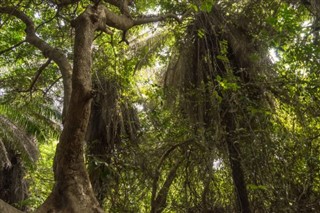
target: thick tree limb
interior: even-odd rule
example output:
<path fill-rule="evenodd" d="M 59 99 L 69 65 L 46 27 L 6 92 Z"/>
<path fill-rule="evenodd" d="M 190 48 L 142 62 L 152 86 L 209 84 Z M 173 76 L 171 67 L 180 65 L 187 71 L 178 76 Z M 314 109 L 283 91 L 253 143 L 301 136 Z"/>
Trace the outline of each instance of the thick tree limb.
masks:
<path fill-rule="evenodd" d="M 110 4 L 119 8 L 122 14 L 127 16 L 130 17 L 131 17 L 129 9 L 129 5 L 132 4 L 133 0 L 104 0 L 104 2 L 106 2 Z M 80 2 L 80 0 L 51 0 L 51 2 L 55 4 L 59 7 L 63 7 Z M 100 4 L 101 0 L 91 0 L 96 6 Z"/>
<path fill-rule="evenodd" d="M 9 204 L 0 199 L 0 212 L 9 213 L 21 213 L 23 212 L 15 208 Z"/>
<path fill-rule="evenodd" d="M 170 18 L 170 19 L 174 19 L 178 22 L 181 23 L 182 20 L 177 15 L 170 13 L 168 14 L 160 15 L 158 16 L 146 17 L 138 19 L 134 21 L 134 26 L 139 25 L 145 24 L 148 23 L 152 23 L 156 22 L 163 21 Z"/>
<path fill-rule="evenodd" d="M 37 36 L 34 23 L 25 13 L 19 10 L 14 7 L 0 7 L 0 13 L 2 13 L 14 16 L 24 22 L 26 26 L 25 33 L 26 31 L 26 41 L 41 51 L 45 57 L 52 59 L 58 66 L 61 72 L 63 78 L 64 92 L 64 108 L 63 117 L 66 117 L 65 113 L 68 107 L 71 95 L 72 87 L 71 77 L 72 75 L 72 68 L 67 58 L 61 50 L 52 47 L 47 43 Z"/>
<path fill-rule="evenodd" d="M 50 1 L 60 7 L 66 6 L 72 4 L 79 2 L 81 1 L 79 0 L 52 0 Z"/>
<path fill-rule="evenodd" d="M 110 4 L 111 4 L 119 8 L 122 14 L 128 17 L 129 18 L 131 18 L 129 7 L 133 2 L 133 0 L 104 0 L 107 2 Z"/>
<path fill-rule="evenodd" d="M 167 19 L 172 18 L 179 22 L 181 22 L 181 18 L 174 14 L 158 15 L 160 16 L 144 17 L 134 20 L 130 18 L 125 15 L 119 15 L 112 12 L 109 9 L 102 5 L 101 5 L 99 6 L 101 10 L 104 10 L 104 15 L 105 23 L 109 26 L 124 31 L 129 29 L 135 26 L 144 24 L 157 22 L 166 20 Z"/>

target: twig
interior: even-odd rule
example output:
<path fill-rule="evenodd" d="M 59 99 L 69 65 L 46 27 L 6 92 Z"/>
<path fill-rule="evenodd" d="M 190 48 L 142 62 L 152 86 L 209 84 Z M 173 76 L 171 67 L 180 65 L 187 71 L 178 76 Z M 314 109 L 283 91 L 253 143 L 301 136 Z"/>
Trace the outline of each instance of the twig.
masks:
<path fill-rule="evenodd" d="M 21 41 L 18 43 L 4 50 L 0 51 L 0 55 L 4 54 L 5 53 L 14 49 L 19 46 L 25 42 L 26 42 L 26 40 L 22 40 L 24 41 Z"/>
<path fill-rule="evenodd" d="M 46 24 L 52 21 L 57 17 L 58 17 L 60 10 L 59 6 L 56 13 L 52 18 L 51 18 L 45 21 L 44 21 L 35 28 L 35 32 L 36 31 L 41 27 Z"/>
<path fill-rule="evenodd" d="M 45 96 L 50 90 L 62 77 L 61 75 L 60 77 L 59 77 L 52 83 L 51 83 L 49 87 L 45 90 L 44 95 Z"/>
<path fill-rule="evenodd" d="M 34 86 L 39 78 L 44 69 L 51 63 L 51 59 L 48 59 L 37 71 L 34 78 L 29 87 L 27 90 L 22 90 L 18 92 L 32 92 L 32 90 Z"/>

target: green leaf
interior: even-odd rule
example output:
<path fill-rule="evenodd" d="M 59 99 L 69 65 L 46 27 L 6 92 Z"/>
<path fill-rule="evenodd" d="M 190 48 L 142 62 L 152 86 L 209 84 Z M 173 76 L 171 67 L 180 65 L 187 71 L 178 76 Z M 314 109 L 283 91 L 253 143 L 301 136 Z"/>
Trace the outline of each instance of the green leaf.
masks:
<path fill-rule="evenodd" d="M 195 11 L 196 12 L 200 11 L 199 10 L 197 6 L 197 5 L 191 3 L 189 6 L 189 8 Z"/>
<path fill-rule="evenodd" d="M 208 12 L 208 13 L 211 12 L 214 2 L 213 0 L 207 0 L 205 1 L 201 4 L 200 9 L 201 11 Z"/>
<path fill-rule="evenodd" d="M 215 56 L 218 57 L 216 58 L 224 62 L 229 62 L 229 61 L 228 57 L 227 57 L 223 55 L 219 55 Z"/>
<path fill-rule="evenodd" d="M 199 38 L 203 38 L 205 35 L 205 30 L 203 29 L 198 29 L 197 34 Z"/>
<path fill-rule="evenodd" d="M 262 185 L 248 184 L 247 186 L 249 190 L 267 190 L 267 186 Z"/>

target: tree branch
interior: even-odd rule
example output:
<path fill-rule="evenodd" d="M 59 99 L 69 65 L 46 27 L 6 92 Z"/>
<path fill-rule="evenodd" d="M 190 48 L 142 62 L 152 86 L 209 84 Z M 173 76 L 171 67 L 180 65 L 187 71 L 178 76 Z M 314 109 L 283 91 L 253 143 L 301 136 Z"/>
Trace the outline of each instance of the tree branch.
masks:
<path fill-rule="evenodd" d="M 152 200 L 151 209 L 152 209 L 151 212 L 162 212 L 162 211 L 166 206 L 167 198 L 170 187 L 174 179 L 175 179 L 176 173 L 180 165 L 183 160 L 182 159 L 178 161 L 177 161 L 173 167 L 171 169 L 166 179 L 154 200 Z"/>
<path fill-rule="evenodd" d="M 21 41 L 18 43 L 4 50 L 0 51 L 0 55 L 1 55 L 14 49 L 19 46 L 25 42 L 26 42 L 26 40 L 22 40 L 24 41 Z"/>
<path fill-rule="evenodd" d="M 128 17 L 129 18 L 131 18 L 130 10 L 129 9 L 129 4 L 130 6 L 133 2 L 133 0 L 106 0 L 107 3 L 108 1 L 108 3 L 113 5 L 119 8 L 122 14 Z"/>
<path fill-rule="evenodd" d="M 14 16 L 24 22 L 26 26 L 25 33 L 26 31 L 26 41 L 41 51 L 45 57 L 52 59 L 58 66 L 61 72 L 63 78 L 64 92 L 64 116 L 69 104 L 70 98 L 71 96 L 72 84 L 71 80 L 72 70 L 71 66 L 67 58 L 61 50 L 56 48 L 51 47 L 50 45 L 36 35 L 36 32 L 34 22 L 23 12 L 19 10 L 14 7 L 0 7 L 0 13 L 2 13 Z"/>
<path fill-rule="evenodd" d="M 51 2 L 55 4 L 59 7 L 61 7 L 68 6 L 68 5 L 80 2 L 80 0 L 50 0 Z"/>
<path fill-rule="evenodd" d="M 169 155 L 169 154 L 177 148 L 181 146 L 187 145 L 188 144 L 192 142 L 193 140 L 191 139 L 178 144 L 176 144 L 171 147 L 161 156 L 160 161 L 157 166 L 156 169 L 153 181 L 152 188 L 152 192 L 151 199 L 153 203 L 156 199 L 156 195 L 159 177 L 160 177 L 160 170 L 165 160 Z"/>
<path fill-rule="evenodd" d="M 51 63 L 51 59 L 48 59 L 37 71 L 32 82 L 31 83 L 28 89 L 27 90 L 23 90 L 19 92 L 31 92 L 33 88 L 40 76 L 44 69 Z"/>
<path fill-rule="evenodd" d="M 163 21 L 170 18 L 170 19 L 174 19 L 179 23 L 181 23 L 182 20 L 177 15 L 170 13 L 169 14 L 161 15 L 157 16 L 145 17 L 135 20 L 134 21 L 134 26 L 140 25 L 148 23 L 152 23 L 156 22 Z"/>
<path fill-rule="evenodd" d="M 101 10 L 104 10 L 104 16 L 105 23 L 109 26 L 123 31 L 128 30 L 133 27 L 139 25 L 156 22 L 163 21 L 170 18 L 174 19 L 180 23 L 185 16 L 187 14 L 185 14 L 180 17 L 174 14 L 168 14 L 156 16 L 139 18 L 135 20 L 131 19 L 132 18 L 125 16 L 127 15 L 119 15 L 112 12 L 109 9 L 102 5 L 99 6 Z"/>
<path fill-rule="evenodd" d="M 63 76 L 59 76 L 58 78 L 53 81 L 53 83 L 51 83 L 49 87 L 45 90 L 44 95 L 45 96 L 50 90 L 62 77 Z"/>

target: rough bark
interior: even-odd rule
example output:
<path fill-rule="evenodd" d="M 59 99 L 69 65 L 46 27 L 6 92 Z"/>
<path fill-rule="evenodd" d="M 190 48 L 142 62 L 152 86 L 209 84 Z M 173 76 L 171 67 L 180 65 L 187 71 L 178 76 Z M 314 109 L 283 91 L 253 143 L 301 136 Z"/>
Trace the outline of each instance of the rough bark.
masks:
<path fill-rule="evenodd" d="M 95 30 L 99 27 L 99 22 L 92 17 L 98 14 L 94 8 L 90 7 L 74 21 L 75 33 L 74 60 L 74 64 L 72 80 L 73 87 L 65 125 L 57 148 L 55 166 L 54 170 L 55 174 L 55 185 L 51 194 L 44 204 L 36 212 L 84 212 L 88 213 L 93 212 L 103 212 L 97 200 L 94 195 L 84 163 L 84 147 L 83 145 L 90 114 L 92 90 L 91 85 L 91 66 L 92 62 L 91 55 L 91 47 Z"/>
<path fill-rule="evenodd" d="M 21 213 L 23 212 L 13 207 L 7 203 L 0 199 L 0 212 L 3 213 Z"/>

